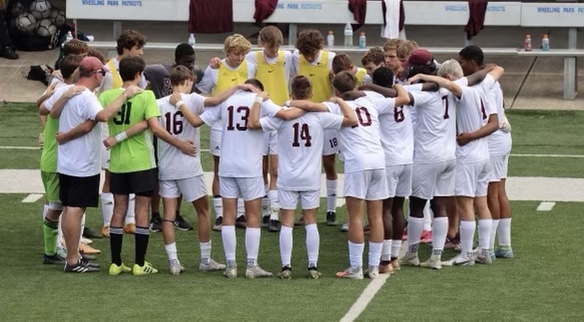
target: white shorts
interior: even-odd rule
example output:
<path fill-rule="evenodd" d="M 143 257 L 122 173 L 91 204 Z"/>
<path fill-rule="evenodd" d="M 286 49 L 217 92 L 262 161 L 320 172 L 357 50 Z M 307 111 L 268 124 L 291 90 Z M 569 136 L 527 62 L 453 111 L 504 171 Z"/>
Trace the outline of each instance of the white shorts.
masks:
<path fill-rule="evenodd" d="M 346 197 L 352 197 L 371 201 L 376 200 L 383 200 L 388 198 L 389 196 L 385 172 L 385 169 L 377 169 L 373 170 L 366 170 L 353 172 L 345 174 L 343 194 Z"/>
<path fill-rule="evenodd" d="M 411 190 L 412 182 L 412 164 L 408 164 L 404 165 L 398 165 L 386 166 L 385 170 L 386 172 L 386 181 L 387 179 L 389 198 L 397 197 L 406 197 L 410 196 L 412 189 Z"/>
<path fill-rule="evenodd" d="M 447 160 L 442 162 L 426 164 L 414 163 L 412 168 L 413 172 L 412 179 L 412 191 L 411 196 L 423 199 L 430 200 L 435 196 L 442 197 L 454 196 L 455 189 L 455 174 L 456 160 Z"/>
<path fill-rule="evenodd" d="M 499 156 L 491 156 L 490 161 L 492 169 L 491 174 L 492 174 L 488 182 L 499 182 L 503 179 L 507 179 L 508 170 L 508 166 L 509 154 Z"/>
<path fill-rule="evenodd" d="M 100 157 L 101 155 L 101 168 L 105 170 L 109 170 L 110 156 L 110 152 L 102 143 L 101 146 Z"/>
<path fill-rule="evenodd" d="M 214 156 L 220 157 L 220 151 L 222 135 L 222 127 L 217 127 L 214 123 L 211 127 L 210 132 L 209 149 L 211 154 Z"/>
<path fill-rule="evenodd" d="M 207 189 L 205 180 L 204 175 L 200 175 L 194 177 L 176 180 L 159 180 L 159 193 L 161 197 L 166 198 L 178 198 L 182 193 L 184 201 L 192 202 L 201 198 L 207 195 Z"/>
<path fill-rule="evenodd" d="M 324 142 L 323 143 L 323 148 L 322 155 L 326 156 L 333 155 L 337 154 L 339 151 L 340 137 L 339 132 L 338 130 L 324 130 L 323 137 Z"/>
<path fill-rule="evenodd" d="M 290 191 L 279 189 L 278 192 L 278 199 L 281 209 L 294 210 L 297 208 L 298 200 L 300 200 L 300 203 L 303 210 L 311 209 L 315 209 L 319 207 L 320 203 L 320 190 L 308 191 Z"/>
<path fill-rule="evenodd" d="M 220 189 L 220 193 L 223 198 L 241 198 L 245 201 L 248 201 L 264 197 L 266 194 L 263 177 L 239 178 L 219 176 Z"/>
<path fill-rule="evenodd" d="M 277 155 L 278 153 L 278 132 L 276 131 L 264 131 L 263 134 L 263 140 L 264 138 L 263 145 L 263 156 L 273 155 Z"/>
<path fill-rule="evenodd" d="M 491 165 L 489 159 L 484 159 L 486 160 L 471 163 L 457 162 L 456 169 L 456 176 L 455 194 L 456 196 L 475 197 L 482 197 L 487 195 L 488 182 L 492 175 Z"/>

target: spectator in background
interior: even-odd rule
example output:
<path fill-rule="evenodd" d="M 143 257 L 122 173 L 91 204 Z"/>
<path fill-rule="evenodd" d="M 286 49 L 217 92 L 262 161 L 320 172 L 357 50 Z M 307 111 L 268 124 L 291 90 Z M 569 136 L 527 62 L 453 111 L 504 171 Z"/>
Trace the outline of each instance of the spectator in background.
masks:
<path fill-rule="evenodd" d="M 8 27 L 5 20 L 5 16 L 6 2 L 5 0 L 0 0 L 0 56 L 11 60 L 15 60 L 19 58 L 18 54 L 14 50 L 12 47 L 12 43 L 9 36 L 8 31 Z"/>

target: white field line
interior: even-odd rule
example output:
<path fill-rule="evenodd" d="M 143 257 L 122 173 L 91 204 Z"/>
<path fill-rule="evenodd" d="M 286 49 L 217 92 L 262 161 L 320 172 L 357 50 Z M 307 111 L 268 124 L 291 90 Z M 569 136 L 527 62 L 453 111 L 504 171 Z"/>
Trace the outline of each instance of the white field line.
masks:
<path fill-rule="evenodd" d="M 538 206 L 536 210 L 539 211 L 551 211 L 555 205 L 555 202 L 550 202 L 545 201 L 541 202 L 539 206 Z"/>
<path fill-rule="evenodd" d="M 22 203 L 33 203 L 43 198 L 43 194 L 30 194 L 22 200 Z"/>
<path fill-rule="evenodd" d="M 364 310 L 374 297 L 381 287 L 385 284 L 390 274 L 380 274 L 378 278 L 372 280 L 349 310 L 343 317 L 340 321 L 343 322 L 350 322 L 355 321 Z"/>

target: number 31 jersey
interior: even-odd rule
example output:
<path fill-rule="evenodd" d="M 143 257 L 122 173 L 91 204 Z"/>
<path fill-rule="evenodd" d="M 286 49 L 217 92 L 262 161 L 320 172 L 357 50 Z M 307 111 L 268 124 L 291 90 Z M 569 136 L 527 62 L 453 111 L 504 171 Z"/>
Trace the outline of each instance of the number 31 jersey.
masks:
<path fill-rule="evenodd" d="M 220 151 L 221 149 L 221 156 L 219 166 L 219 176 L 225 177 L 242 178 L 262 177 L 263 138 L 263 134 L 262 130 L 256 130 L 248 129 L 247 125 L 251 109 L 257 95 L 254 93 L 242 91 L 238 91 L 220 105 L 213 108 L 207 108 L 200 118 L 209 126 L 217 121 L 221 122 L 222 133 Z M 269 100 L 262 102 L 260 117 L 267 116 L 273 116 L 282 108 Z"/>
<path fill-rule="evenodd" d="M 197 152 L 194 156 L 183 153 L 181 150 L 159 139 L 158 142 L 158 156 L 159 176 L 160 180 L 178 180 L 197 176 L 203 174 L 200 159 L 200 136 L 199 129 L 192 126 L 184 117 L 180 110 L 169 102 L 171 96 L 167 96 L 157 100 L 157 103 L 161 113 L 160 120 L 161 125 L 172 135 L 180 140 L 188 140 L 193 142 L 197 148 Z M 182 100 L 195 116 L 204 113 L 204 105 L 205 97 L 195 93 L 186 95 L 182 94 Z"/>
<path fill-rule="evenodd" d="M 278 172 L 279 176 L 277 181 L 278 189 L 289 191 L 309 191 L 320 190 L 321 180 L 321 165 L 323 142 L 323 132 L 327 129 L 332 129 L 337 130 L 341 128 L 343 116 L 335 115 L 331 113 L 313 112 L 315 113 L 308 113 L 294 120 L 285 121 L 275 117 L 265 117 L 260 119 L 263 131 L 278 130 Z"/>

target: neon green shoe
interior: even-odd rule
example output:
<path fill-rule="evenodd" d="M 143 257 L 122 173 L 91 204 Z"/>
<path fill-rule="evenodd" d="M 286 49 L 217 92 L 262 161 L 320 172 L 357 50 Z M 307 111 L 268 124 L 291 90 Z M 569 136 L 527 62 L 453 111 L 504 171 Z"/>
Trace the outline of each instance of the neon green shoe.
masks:
<path fill-rule="evenodd" d="M 114 276 L 121 275 L 119 274 L 126 273 L 130 273 L 132 270 L 124 264 L 123 263 L 119 266 L 114 263 L 113 262 L 110 266 L 109 271 L 109 275 Z"/>
<path fill-rule="evenodd" d="M 146 261 L 145 261 L 143 266 L 140 266 L 136 264 L 134 264 L 132 271 L 133 275 L 138 276 L 154 274 L 158 273 L 158 270 L 152 266 L 152 264 Z"/>

